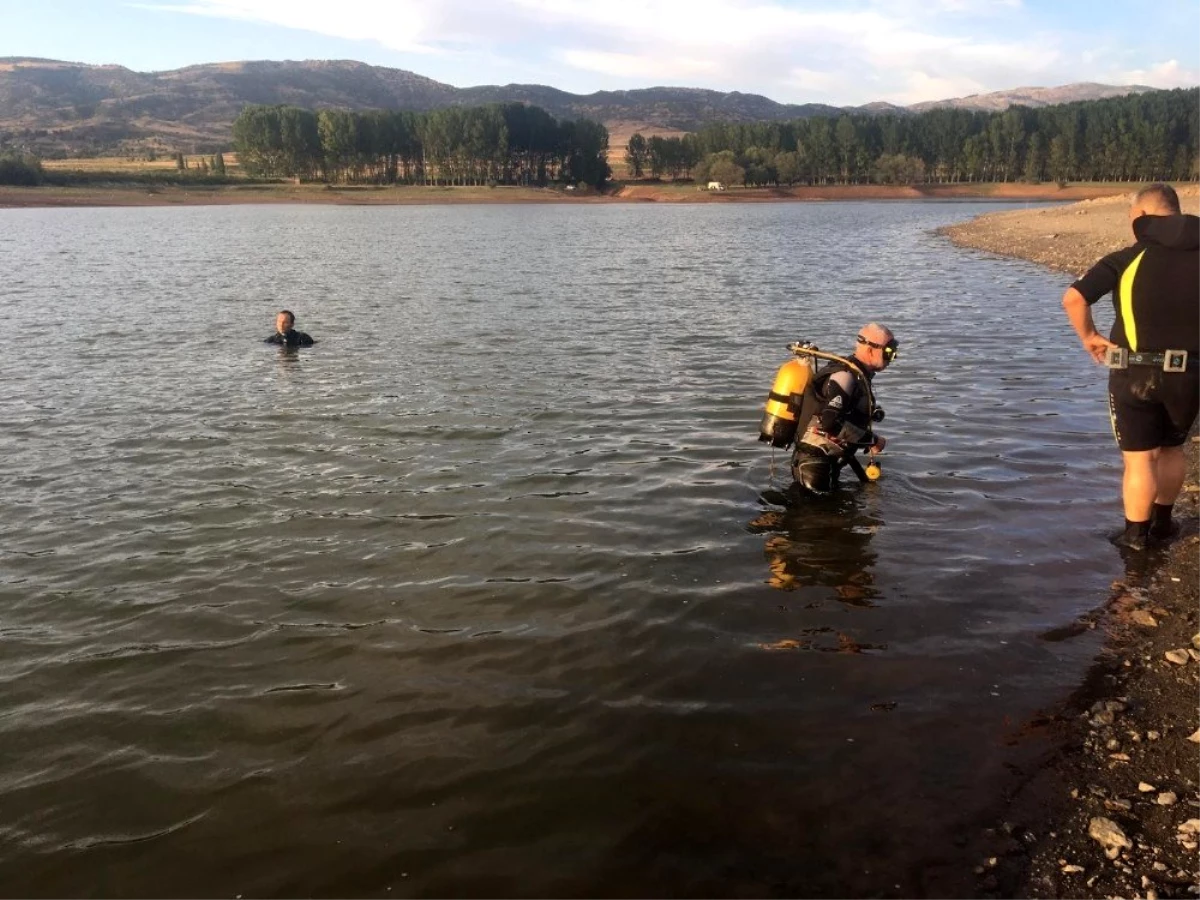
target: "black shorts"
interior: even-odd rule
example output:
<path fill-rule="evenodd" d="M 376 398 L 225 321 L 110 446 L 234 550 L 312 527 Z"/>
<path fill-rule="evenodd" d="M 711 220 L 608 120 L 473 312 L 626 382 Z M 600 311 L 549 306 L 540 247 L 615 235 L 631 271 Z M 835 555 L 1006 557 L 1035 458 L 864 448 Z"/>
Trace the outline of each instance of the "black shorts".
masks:
<path fill-rule="evenodd" d="M 1110 418 L 1118 447 L 1123 451 L 1142 451 L 1183 445 L 1200 409 L 1200 370 L 1193 365 L 1185 372 L 1165 372 L 1153 366 L 1135 366 L 1110 372 L 1108 386 Z"/>

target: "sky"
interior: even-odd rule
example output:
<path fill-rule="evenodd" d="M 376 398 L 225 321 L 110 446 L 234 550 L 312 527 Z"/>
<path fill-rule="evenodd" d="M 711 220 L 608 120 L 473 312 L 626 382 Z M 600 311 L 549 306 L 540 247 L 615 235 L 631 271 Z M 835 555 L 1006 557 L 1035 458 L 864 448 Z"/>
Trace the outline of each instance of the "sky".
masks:
<path fill-rule="evenodd" d="M 533 82 L 575 93 L 671 86 L 760 94 L 778 102 L 853 106 L 881 100 L 900 105 L 1030 86 L 1049 87 L 1081 82 L 1173 88 L 1200 86 L 1200 2 L 1193 0 L 874 0 L 411 0 L 43 0 L 8 4 L 0 17 L 0 57 L 23 56 L 122 66 L 144 73 L 204 63 L 246 60 L 348 59 L 410 71 L 457 87 Z"/>

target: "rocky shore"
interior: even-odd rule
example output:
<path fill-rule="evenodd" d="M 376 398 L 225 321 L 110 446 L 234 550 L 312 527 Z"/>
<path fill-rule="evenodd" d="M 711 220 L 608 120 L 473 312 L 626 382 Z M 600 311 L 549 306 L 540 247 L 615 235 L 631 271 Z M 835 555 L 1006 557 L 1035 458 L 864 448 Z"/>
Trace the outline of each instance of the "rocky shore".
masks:
<path fill-rule="evenodd" d="M 1005 800 L 1001 821 L 981 838 L 977 896 L 1053 898 L 1183 898 L 1200 896 L 1200 535 L 1198 531 L 1197 437 L 1189 441 L 1190 475 L 1176 510 L 1181 532 L 1168 546 L 1125 557 L 1125 575 L 1076 627 L 1104 630 L 1106 643 L 1085 684 L 1059 709 L 1050 710 L 1026 727 L 1047 733 L 1052 751 Z M 1054 208 L 989 214 L 942 230 L 955 244 L 1001 255 L 1026 259 L 1072 275 L 1080 275 L 1102 255 L 1130 243 L 1127 194 Z M 1200 187 L 1181 190 L 1186 212 L 1197 212 Z"/>
<path fill-rule="evenodd" d="M 1102 256 L 1132 243 L 1132 234 L 1128 218 L 1129 192 L 1086 199 L 1066 205 L 1035 210 L 1026 209 L 986 214 L 967 222 L 941 228 L 940 232 L 957 245 L 986 251 L 1003 256 L 1025 259 L 1068 274 L 1080 275 Z M 1200 213 L 1200 186 L 1190 185 L 1179 188 L 1179 195 L 1185 212 Z"/>

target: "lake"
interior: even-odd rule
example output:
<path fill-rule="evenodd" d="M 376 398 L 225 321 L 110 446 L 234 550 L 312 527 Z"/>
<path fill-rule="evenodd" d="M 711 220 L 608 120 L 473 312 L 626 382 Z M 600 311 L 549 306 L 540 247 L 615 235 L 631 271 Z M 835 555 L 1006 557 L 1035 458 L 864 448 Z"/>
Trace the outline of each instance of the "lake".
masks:
<path fill-rule="evenodd" d="M 1120 523 L 1119 462 L 1107 425 L 1103 372 L 1081 351 L 1059 304 L 1069 277 L 954 247 L 931 230 L 1001 206 L 983 201 L 755 204 L 355 207 L 299 206 L 0 210 L 0 307 L 10 336 L 0 360 L 0 742 L 0 893 L 33 896 L 918 896 L 969 888 L 967 837 L 994 823 L 1000 791 L 1040 749 L 1021 726 L 1077 687 L 1100 644 L 1094 632 L 1057 640 L 1080 615 L 1103 604 L 1122 563 L 1104 536 Z M 875 384 L 889 441 L 880 481 L 783 509 L 762 496 L 789 483 L 787 454 L 756 441 L 763 401 L 793 339 L 848 354 L 858 327 L 876 319 L 895 329 L 901 354 Z M 291 354 L 263 344 L 281 306 L 319 343 Z"/>

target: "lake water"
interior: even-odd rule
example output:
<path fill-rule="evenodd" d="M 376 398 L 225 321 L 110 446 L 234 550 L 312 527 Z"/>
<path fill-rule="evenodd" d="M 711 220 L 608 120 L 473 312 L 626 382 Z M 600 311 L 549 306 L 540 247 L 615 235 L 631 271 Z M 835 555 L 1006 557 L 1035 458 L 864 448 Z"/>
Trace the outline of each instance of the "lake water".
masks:
<path fill-rule="evenodd" d="M 1118 457 L 1108 433 L 1102 373 L 1079 348 L 1058 303 L 1068 279 L 1028 264 L 955 249 L 931 229 L 999 207 L 981 202 L 602 206 L 262 207 L 0 210 L 0 307 L 8 335 L 0 363 L 0 893 L 35 896 L 906 896 L 963 890 L 964 837 L 989 825 L 1001 787 L 1031 750 L 1015 737 L 1022 722 L 1072 691 L 1098 647 L 1092 632 L 1066 642 L 1045 638 L 1103 602 L 1122 566 L 1104 534 L 1120 522 Z M 765 502 L 763 489 L 787 485 L 787 455 L 756 441 L 762 403 L 792 339 L 847 353 L 859 325 L 874 318 L 894 327 L 902 352 L 876 383 L 889 441 L 881 481 L 787 510 Z M 284 305 L 319 345 L 292 355 L 261 344 Z"/>

